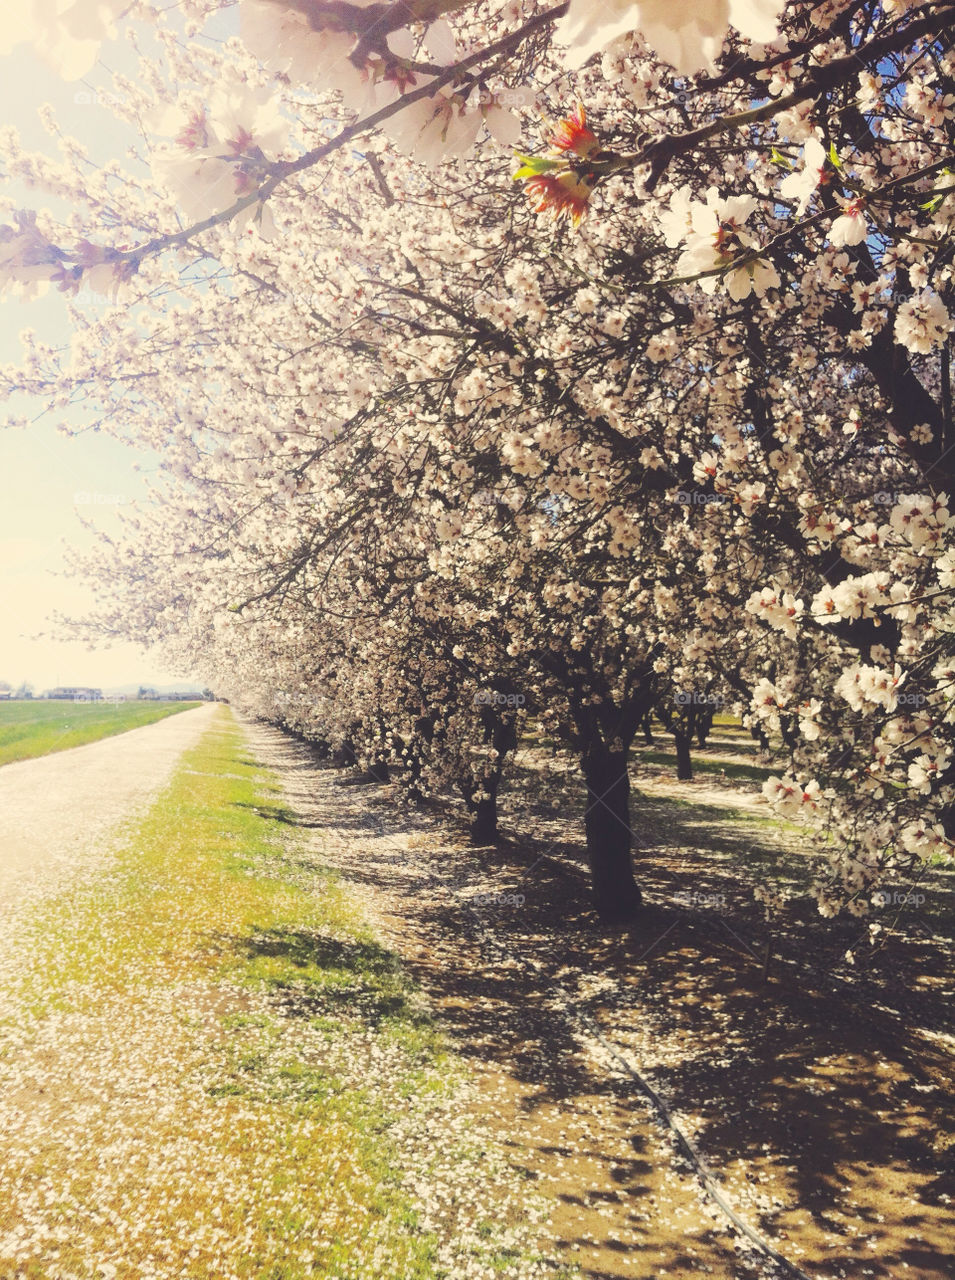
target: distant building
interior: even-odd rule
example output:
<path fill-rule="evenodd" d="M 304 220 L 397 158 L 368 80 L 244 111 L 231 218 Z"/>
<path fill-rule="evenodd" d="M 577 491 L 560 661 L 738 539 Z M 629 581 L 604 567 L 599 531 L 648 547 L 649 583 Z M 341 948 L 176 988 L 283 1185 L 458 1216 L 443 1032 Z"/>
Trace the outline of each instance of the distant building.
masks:
<path fill-rule="evenodd" d="M 10 700 L 13 696 L 13 689 L 7 682 L 0 682 L 0 700 Z"/>
<path fill-rule="evenodd" d="M 58 687 L 47 691 L 46 698 L 50 700 L 66 700 L 76 702 L 90 702 L 101 701 L 103 697 L 101 689 L 85 687 Z"/>

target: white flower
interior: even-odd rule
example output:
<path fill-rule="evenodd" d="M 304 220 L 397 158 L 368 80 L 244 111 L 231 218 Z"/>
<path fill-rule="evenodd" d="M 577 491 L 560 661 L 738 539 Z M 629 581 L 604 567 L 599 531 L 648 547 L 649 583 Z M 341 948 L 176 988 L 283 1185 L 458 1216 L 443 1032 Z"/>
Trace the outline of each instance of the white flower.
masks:
<path fill-rule="evenodd" d="M 724 279 L 731 298 L 735 301 L 741 301 L 753 293 L 758 297 L 763 297 L 768 288 L 780 286 L 780 278 L 774 266 L 763 259 L 757 259 L 735 270 L 728 272 Z"/>
<path fill-rule="evenodd" d="M 459 514 L 453 512 L 444 514 L 437 519 L 435 526 L 438 537 L 443 541 L 452 541 L 460 537 L 463 530 L 463 524 Z"/>
<path fill-rule="evenodd" d="M 783 593 L 781 599 L 778 592 L 771 587 L 764 587 L 761 591 L 750 597 L 745 606 L 746 610 L 761 618 L 775 629 L 781 631 L 790 638 L 795 639 L 797 634 L 797 622 L 804 610 L 804 602 L 788 592 Z"/>
<path fill-rule="evenodd" d="M 925 857 L 932 853 L 940 850 L 948 843 L 945 838 L 943 826 L 939 825 L 928 827 L 920 823 L 911 823 L 901 830 L 900 837 L 901 844 L 906 851 Z"/>
<path fill-rule="evenodd" d="M 791 817 L 806 809 L 813 813 L 817 810 L 820 797 L 820 786 L 814 779 L 803 786 L 788 775 L 782 778 L 771 777 L 763 783 L 762 792 L 774 810 L 780 815 Z"/>
<path fill-rule="evenodd" d="M 222 142 L 230 155 L 242 155 L 257 147 L 266 157 L 275 157 L 287 142 L 288 126 L 279 113 L 279 101 L 265 89 L 255 90 L 240 82 L 234 81 L 217 89 L 210 100 L 209 121 L 215 132 L 216 138 Z"/>
<path fill-rule="evenodd" d="M 494 140 L 505 146 L 512 147 L 519 143 L 522 131 L 520 121 L 512 112 L 497 105 L 493 104 L 481 108 L 485 124 L 489 133 Z"/>
<path fill-rule="evenodd" d="M 894 335 L 897 342 L 916 354 L 927 354 L 935 347 L 943 344 L 952 327 L 951 317 L 938 295 L 929 290 L 925 290 L 905 303 L 897 311 L 894 329 Z"/>
<path fill-rule="evenodd" d="M 926 795 L 930 793 L 933 781 L 941 771 L 943 763 L 925 754 L 921 754 L 914 762 L 909 765 L 908 772 L 908 780 L 911 787 L 920 793 Z"/>
<path fill-rule="evenodd" d="M 348 56 L 355 47 L 357 37 L 350 32 L 314 31 L 304 13 L 290 7 L 276 5 L 272 0 L 240 0 L 240 29 L 243 41 L 251 52 L 269 69 L 286 74 L 292 81 L 322 89 L 335 88 L 343 92 L 350 104 L 363 85 L 361 72 L 350 62 Z"/>
<path fill-rule="evenodd" d="M 659 221 L 663 231 L 665 243 L 671 248 L 676 248 L 687 239 L 692 230 L 692 213 L 697 202 L 693 200 L 689 186 L 685 185 L 674 192 L 670 202 L 670 209 L 659 216 Z"/>
<path fill-rule="evenodd" d="M 736 497 L 744 514 L 748 517 L 752 515 L 757 505 L 765 499 L 766 483 L 761 481 L 752 484 L 748 483 L 741 485 L 737 492 Z"/>
<path fill-rule="evenodd" d="M 803 216 L 815 191 L 819 185 L 826 162 L 826 152 L 817 137 L 813 136 L 806 141 L 803 156 L 803 168 L 792 172 L 781 182 L 780 193 L 785 199 L 796 201 L 796 215 Z"/>
<path fill-rule="evenodd" d="M 858 245 L 864 241 L 868 233 L 868 228 L 863 209 L 863 202 L 859 200 L 844 201 L 844 212 L 830 226 L 829 242 L 834 246 L 839 247 Z"/>
<path fill-rule="evenodd" d="M 662 218 L 667 242 L 673 244 L 688 236 L 686 248 L 675 266 L 678 274 L 691 276 L 731 265 L 735 259 L 755 247 L 758 242 L 751 233 L 742 228 L 758 203 L 750 196 L 721 198 L 716 188 L 709 188 L 705 203 L 689 200 L 683 189 L 674 196 L 671 212 Z M 771 263 L 758 259 L 729 270 L 723 278 L 730 296 L 737 301 L 744 299 L 752 292 L 761 298 L 769 287 L 779 286 L 780 278 Z M 701 289 L 708 294 L 714 293 L 718 283 L 717 277 L 709 276 L 698 282 Z"/>
<path fill-rule="evenodd" d="M 432 23 L 424 34 L 424 46 L 433 62 L 441 66 L 450 66 L 457 60 L 457 53 L 454 35 L 450 25 L 447 20 L 442 18 Z"/>
<path fill-rule="evenodd" d="M 777 35 L 777 19 L 783 0 L 694 0 L 678 4 L 668 0 L 610 0 L 571 0 L 569 11 L 555 30 L 555 43 L 569 45 L 564 64 L 570 69 L 578 69 L 593 55 L 621 36 L 637 29 L 661 58 L 673 65 L 680 74 L 689 74 L 712 66 L 721 49 L 729 23 L 742 35 L 754 41 L 769 42 Z"/>
<path fill-rule="evenodd" d="M 0 292 L 9 286 L 26 298 L 31 298 L 47 288 L 47 282 L 54 278 L 59 270 L 60 257 L 56 248 L 36 226 L 36 213 L 31 211 L 14 212 L 15 226 L 0 226 Z"/>
<path fill-rule="evenodd" d="M 383 123 L 381 128 L 400 150 L 429 166 L 435 166 L 446 160 L 466 154 L 476 140 L 484 118 L 481 109 L 468 110 L 462 101 L 447 88 L 440 91 L 432 98 L 423 99 L 410 104 Z"/>
<path fill-rule="evenodd" d="M 88 74 L 96 63 L 101 43 L 115 35 L 115 21 L 129 6 L 127 0 L 15 0 L 13 4 L 5 5 L 0 22 L 0 52 L 8 52 L 19 43 L 29 40 L 43 59 L 65 80 L 74 81 Z"/>
<path fill-rule="evenodd" d="M 816 699 L 810 699 L 808 703 L 802 704 L 799 709 L 799 727 L 801 735 L 808 741 L 816 741 L 820 735 L 820 728 L 815 718 L 821 709 L 821 703 Z"/>
<path fill-rule="evenodd" d="M 940 587 L 949 588 L 955 587 L 955 551 L 948 551 L 937 559 L 935 565 Z"/>

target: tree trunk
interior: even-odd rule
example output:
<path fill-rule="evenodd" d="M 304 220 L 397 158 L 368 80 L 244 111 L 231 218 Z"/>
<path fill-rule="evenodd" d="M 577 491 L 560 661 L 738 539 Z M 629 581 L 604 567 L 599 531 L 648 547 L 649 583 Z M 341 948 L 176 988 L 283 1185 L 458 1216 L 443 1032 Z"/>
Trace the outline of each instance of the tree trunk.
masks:
<path fill-rule="evenodd" d="M 583 766 L 587 790 L 587 810 L 585 816 L 587 851 L 595 907 L 601 919 L 609 923 L 626 923 L 634 918 L 641 904 L 641 895 L 634 879 L 631 852 L 632 835 L 629 823 L 629 802 L 630 788 L 626 752 L 610 752 L 600 745 L 590 749 L 584 756 Z"/>
<path fill-rule="evenodd" d="M 692 780 L 693 774 L 690 748 L 691 740 L 690 733 L 674 732 L 674 739 L 676 748 L 677 764 L 677 780 Z"/>
<path fill-rule="evenodd" d="M 495 843 L 498 835 L 497 797 L 495 788 L 488 799 L 472 802 L 471 811 L 470 842 L 474 845 L 486 845 Z"/>
<path fill-rule="evenodd" d="M 470 842 L 475 845 L 484 845 L 496 843 L 498 836 L 498 793 L 503 774 L 506 756 L 517 746 L 517 724 L 518 716 L 512 709 L 502 712 L 492 707 L 481 707 L 481 715 L 484 743 L 492 746 L 497 752 L 494 767 L 477 778 L 472 777 L 462 787 L 471 819 Z M 488 798 L 475 801 L 472 797 L 476 790 L 488 793 Z"/>

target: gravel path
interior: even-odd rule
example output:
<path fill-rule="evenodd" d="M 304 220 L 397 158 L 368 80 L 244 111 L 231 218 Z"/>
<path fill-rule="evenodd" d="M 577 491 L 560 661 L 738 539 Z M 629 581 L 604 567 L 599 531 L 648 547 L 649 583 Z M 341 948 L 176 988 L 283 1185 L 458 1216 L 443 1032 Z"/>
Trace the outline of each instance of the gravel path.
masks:
<path fill-rule="evenodd" d="M 106 739 L 36 759 L 13 763 L 0 768 L 0 922 L 19 904 L 51 890 L 75 872 L 96 866 L 115 844 L 125 823 L 140 816 L 167 782 L 180 755 L 194 744 L 216 715 L 215 704 L 209 704 Z"/>

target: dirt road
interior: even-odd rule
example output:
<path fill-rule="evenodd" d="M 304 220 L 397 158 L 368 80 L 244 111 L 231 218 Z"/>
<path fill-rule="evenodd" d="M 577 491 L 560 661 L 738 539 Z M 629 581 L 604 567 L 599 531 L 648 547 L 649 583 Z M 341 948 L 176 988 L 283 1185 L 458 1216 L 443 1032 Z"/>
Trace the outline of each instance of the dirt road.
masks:
<path fill-rule="evenodd" d="M 180 754 L 194 744 L 217 712 L 214 703 L 94 743 L 0 768 L 0 918 L 19 902 L 56 885 L 75 870 L 88 868 L 102 859 L 120 836 L 124 823 L 141 815 L 168 780 Z"/>

